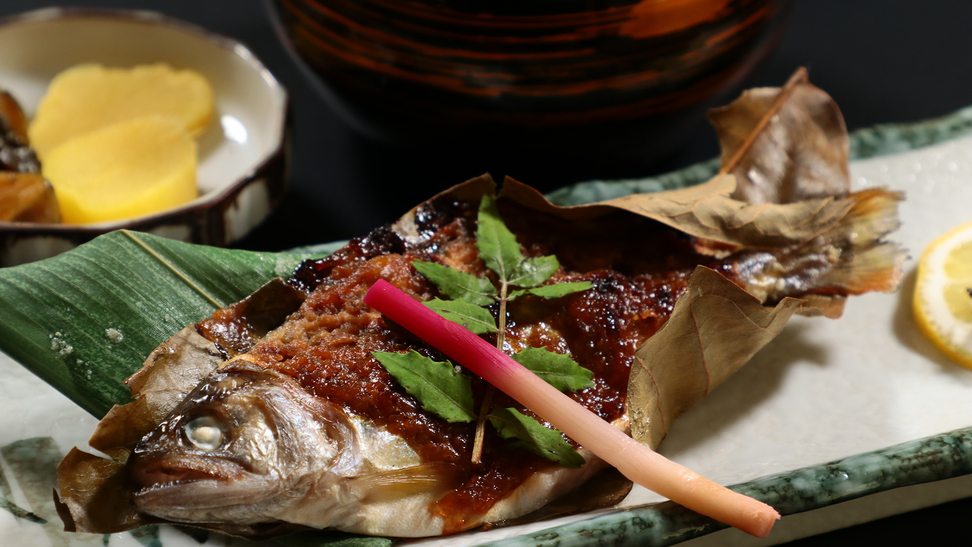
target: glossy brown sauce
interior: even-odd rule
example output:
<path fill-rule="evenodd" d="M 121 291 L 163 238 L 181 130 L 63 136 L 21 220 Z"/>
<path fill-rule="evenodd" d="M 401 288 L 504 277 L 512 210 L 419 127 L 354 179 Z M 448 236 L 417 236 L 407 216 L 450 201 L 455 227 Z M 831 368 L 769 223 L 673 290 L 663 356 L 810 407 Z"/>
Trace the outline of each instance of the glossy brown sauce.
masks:
<path fill-rule="evenodd" d="M 472 235 L 475 229 L 475 206 L 444 202 L 418 211 L 422 237 L 407 244 L 389 230 L 379 230 L 324 259 L 303 264 L 290 283 L 310 293 L 299 309 L 284 325 L 257 342 L 250 351 L 262 364 L 294 377 L 306 390 L 403 437 L 426 462 L 449 462 L 459 467 L 456 487 L 434 505 L 433 511 L 447 519 L 446 532 L 462 529 L 465 515 L 483 514 L 537 471 L 555 465 L 534 454 L 512 447 L 488 429 L 482 463 L 470 463 L 475 424 L 450 424 L 422 410 L 370 353 L 374 351 L 400 352 L 413 349 L 442 361 L 444 357 L 364 304 L 363 296 L 379 277 L 425 301 L 439 295 L 434 287 L 409 265 L 415 259 L 435 261 L 478 275 L 485 275 Z M 694 252 L 696 242 L 653 222 L 622 215 L 593 223 L 561 221 L 534 214 L 525 215 L 507 203 L 502 214 L 529 255 L 555 254 L 563 266 L 551 281 L 592 281 L 592 290 L 549 301 L 530 296 L 510 303 L 506 350 L 517 350 L 530 346 L 570 353 L 577 362 L 595 373 L 595 386 L 570 395 L 609 422 L 623 416 L 627 381 L 635 350 L 666 321 L 694 266 L 711 260 Z M 478 407 L 487 386 L 478 378 L 473 378 Z M 499 392 L 492 403 L 496 406 L 519 406 Z"/>

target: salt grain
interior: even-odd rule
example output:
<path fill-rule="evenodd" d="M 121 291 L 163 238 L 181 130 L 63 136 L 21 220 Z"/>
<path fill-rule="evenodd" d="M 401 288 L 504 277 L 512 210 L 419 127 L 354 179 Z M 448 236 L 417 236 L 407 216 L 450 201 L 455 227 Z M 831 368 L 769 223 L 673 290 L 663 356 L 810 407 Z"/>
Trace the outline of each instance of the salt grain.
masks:
<path fill-rule="evenodd" d="M 124 335 L 120 330 L 113 328 L 105 328 L 105 334 L 111 343 L 116 344 L 121 343 L 124 339 Z"/>

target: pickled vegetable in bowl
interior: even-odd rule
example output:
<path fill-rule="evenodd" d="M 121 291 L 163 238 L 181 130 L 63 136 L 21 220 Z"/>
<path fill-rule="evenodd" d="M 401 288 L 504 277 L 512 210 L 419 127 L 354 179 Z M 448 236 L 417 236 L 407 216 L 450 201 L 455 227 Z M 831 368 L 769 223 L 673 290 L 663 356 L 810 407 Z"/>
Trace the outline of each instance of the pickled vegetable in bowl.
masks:
<path fill-rule="evenodd" d="M 155 115 L 140 117 L 111 125 L 71 139 L 52 150 L 44 164 L 43 173 L 51 180 L 60 203 L 64 223 L 87 223 L 136 217 L 186 204 L 197 196 L 195 171 L 197 146 L 184 127 L 171 117 Z"/>
<path fill-rule="evenodd" d="M 42 160 L 42 172 L 52 183 L 59 198 L 64 222 L 76 224 L 118 220 L 147 215 L 186 204 L 197 197 L 196 183 L 197 145 L 193 138 L 203 132 L 215 115 L 212 89 L 205 77 L 192 70 L 179 70 L 162 63 L 129 68 L 110 68 L 95 64 L 85 64 L 66 69 L 53 79 L 28 130 L 30 142 Z"/>
<path fill-rule="evenodd" d="M 140 107 L 123 111 L 120 100 L 136 97 L 135 104 L 152 104 L 154 113 L 184 118 L 185 130 L 196 145 L 194 193 L 180 197 L 179 204 L 163 203 L 143 194 L 113 220 L 87 218 L 81 223 L 65 223 L 50 219 L 29 222 L 22 218 L 0 218 L 0 266 L 8 266 L 50 257 L 112 230 L 131 229 L 189 242 L 225 247 L 245 236 L 281 204 L 288 184 L 285 176 L 289 153 L 287 93 L 264 66 L 244 45 L 199 27 L 152 12 L 124 10 L 50 8 L 0 20 L 0 85 L 19 101 L 25 114 L 24 126 L 32 122 L 31 139 L 37 139 L 39 170 L 49 168 L 55 147 L 46 141 L 54 132 L 43 128 L 52 109 L 40 107 L 43 98 L 58 75 L 70 69 L 76 79 L 70 94 L 60 96 L 61 107 L 74 119 L 58 139 L 150 114 Z M 139 66 L 136 85 L 142 92 L 106 92 L 103 85 L 92 92 L 79 83 L 115 79 L 117 71 L 133 72 Z M 184 94 L 177 94 L 170 84 L 195 81 Z M 170 109 L 173 105 L 183 109 L 190 104 L 203 105 L 188 109 L 185 117 Z M 156 206 L 151 212 L 140 207 L 147 203 Z M 154 184 L 166 185 L 160 177 Z M 57 179 L 45 171 L 46 178 Z"/>
<path fill-rule="evenodd" d="M 178 120 L 192 136 L 199 136 L 213 119 L 215 108 L 212 89 L 205 76 L 191 70 L 177 69 L 163 62 L 126 68 L 87 64 L 77 65 L 58 74 L 52 81 L 28 129 L 31 144 L 42 160 L 58 146 L 77 136 L 127 120 L 153 114 L 169 116 Z"/>

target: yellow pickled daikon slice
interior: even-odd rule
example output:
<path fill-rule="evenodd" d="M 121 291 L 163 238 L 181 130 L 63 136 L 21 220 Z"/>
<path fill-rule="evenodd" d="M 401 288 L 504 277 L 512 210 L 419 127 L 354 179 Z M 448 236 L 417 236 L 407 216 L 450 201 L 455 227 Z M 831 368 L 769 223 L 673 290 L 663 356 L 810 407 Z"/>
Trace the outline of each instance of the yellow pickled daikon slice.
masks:
<path fill-rule="evenodd" d="M 28 131 L 31 144 L 42 160 L 57 146 L 76 136 L 129 119 L 158 114 L 171 116 L 181 121 L 186 131 L 195 136 L 202 132 L 214 116 L 214 96 L 210 85 L 202 75 L 190 70 L 176 70 L 165 64 L 141 65 L 130 69 L 108 68 L 92 63 L 73 67 L 62 72 L 54 78 L 40 104 Z"/>
<path fill-rule="evenodd" d="M 52 150 L 43 164 L 44 174 L 55 188 L 65 223 L 89 223 L 122 219 L 150 214 L 184 204 L 197 196 L 195 175 L 196 167 L 196 143 L 180 122 L 166 116 L 148 116 L 122 122 L 74 138 Z"/>

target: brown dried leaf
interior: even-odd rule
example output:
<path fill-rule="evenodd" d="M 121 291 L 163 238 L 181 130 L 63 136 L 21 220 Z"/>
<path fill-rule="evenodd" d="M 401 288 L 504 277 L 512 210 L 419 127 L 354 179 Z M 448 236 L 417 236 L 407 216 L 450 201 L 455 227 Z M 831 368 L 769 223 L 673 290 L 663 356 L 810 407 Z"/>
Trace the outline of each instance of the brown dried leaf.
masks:
<path fill-rule="evenodd" d="M 867 219 L 853 221 L 870 230 L 864 240 L 875 242 L 853 252 L 873 254 L 860 262 L 869 268 L 855 267 L 855 281 L 867 290 L 891 290 L 900 278 L 900 252 L 897 246 L 878 242 L 885 233 L 896 228 L 896 205 L 889 203 L 902 197 L 888 192 L 875 199 L 849 197 L 848 140 L 845 124 L 836 103 L 824 92 L 808 83 L 805 69 L 799 69 L 784 87 L 749 90 L 729 106 L 709 112 L 723 148 L 721 173 L 709 181 L 693 187 L 657 194 L 633 195 L 592 205 L 563 209 L 548 204 L 537 191 L 508 180 L 502 194 L 546 212 L 572 218 L 597 218 L 608 208 L 619 208 L 651 218 L 694 236 L 753 249 L 800 244 L 836 227 L 844 219 L 867 214 L 851 211 L 865 206 L 874 209 Z M 840 317 L 846 297 L 838 295 L 811 295 L 805 300 L 785 299 L 773 309 L 711 270 L 699 268 L 665 326 L 639 349 L 628 387 L 628 411 L 634 437 L 654 448 L 661 442 L 673 420 L 742 366 L 776 335 L 793 313 L 817 313 L 833 318 Z"/>
<path fill-rule="evenodd" d="M 240 336 L 232 337 L 227 334 L 232 322 L 237 333 L 243 332 L 242 338 L 252 344 L 251 336 L 263 336 L 270 330 L 283 323 L 287 316 L 298 308 L 305 296 L 279 279 L 273 279 L 244 300 L 225 308 L 220 321 L 210 319 L 199 323 L 210 325 L 210 329 L 200 331 L 197 325 L 188 326 L 155 349 L 149 356 L 141 368 L 125 381 L 135 399 L 132 403 L 113 407 L 99 424 L 89 441 L 89 445 L 123 462 L 127 457 L 127 450 L 159 423 L 196 385 L 229 357 L 223 344 L 229 342 L 238 344 Z"/>
<path fill-rule="evenodd" d="M 129 530 L 160 521 L 136 512 L 126 496 L 119 496 L 118 492 L 130 491 L 123 463 L 93 455 L 73 448 L 58 466 L 59 485 L 55 495 L 55 504 L 67 532 L 96 530 L 100 533 L 113 533 Z"/>
<path fill-rule="evenodd" d="M 228 358 L 247 352 L 257 340 L 284 322 L 287 316 L 297 310 L 307 295 L 278 278 L 270 281 L 244 300 L 231 305 L 198 324 L 200 334 L 218 344 Z"/>
<path fill-rule="evenodd" d="M 654 448 L 658 446 L 676 417 L 692 406 L 743 365 L 779 332 L 793 314 L 806 306 L 806 301 L 786 298 L 774 308 L 765 308 L 760 301 L 713 270 L 701 266 L 692 274 L 687 291 L 677 302 L 669 321 L 638 349 L 629 381 L 627 407 L 634 438 Z"/>
<path fill-rule="evenodd" d="M 136 401 L 125 405 L 115 405 L 100 421 L 89 441 L 90 446 L 105 453 L 111 460 L 74 449 L 58 465 L 58 501 L 59 513 L 67 529 L 86 532 L 111 533 L 157 522 L 135 512 L 125 496 L 117 496 L 117 492 L 128 490 L 123 467 L 136 443 L 156 426 L 185 395 L 222 362 L 222 357 L 215 344 L 200 336 L 192 325 L 175 335 L 152 352 L 141 369 L 127 380 Z"/>
<path fill-rule="evenodd" d="M 540 193 L 525 185 L 507 178 L 500 195 L 542 211 L 573 219 L 593 219 L 620 208 L 655 220 L 693 236 L 741 247 L 762 248 L 787 246 L 802 243 L 833 227 L 844 217 L 854 204 L 854 199 L 836 199 L 828 197 L 787 204 L 751 204 L 729 197 L 736 185 L 733 175 L 719 175 L 705 183 L 687 188 L 655 194 L 636 194 L 594 204 L 564 208 L 555 206 L 546 201 Z"/>
<path fill-rule="evenodd" d="M 828 94 L 809 83 L 806 69 L 800 68 L 783 88 L 759 88 L 746 91 L 730 105 L 710 110 L 709 117 L 717 131 L 722 149 L 720 172 L 735 175 L 738 186 L 731 197 L 752 203 L 791 203 L 803 200 L 846 194 L 850 188 L 848 165 L 849 157 L 849 140 L 845 124 L 839 108 Z"/>

